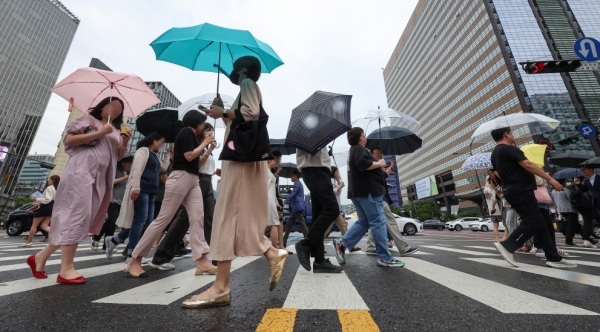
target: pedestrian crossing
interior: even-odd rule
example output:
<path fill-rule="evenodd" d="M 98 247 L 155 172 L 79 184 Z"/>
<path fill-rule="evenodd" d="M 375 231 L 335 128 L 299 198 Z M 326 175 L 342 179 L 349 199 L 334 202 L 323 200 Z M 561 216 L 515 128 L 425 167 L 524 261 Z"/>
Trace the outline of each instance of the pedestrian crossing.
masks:
<path fill-rule="evenodd" d="M 600 250 L 577 248 L 564 250 L 580 256 L 571 260 L 580 266 L 568 271 L 544 267 L 545 261 L 528 254 L 515 255 L 520 267 L 515 268 L 507 264 L 495 250 L 491 242 L 447 242 L 429 240 L 420 245 L 419 255 L 398 258 L 406 263 L 405 268 L 379 268 L 375 266 L 375 256 L 367 255 L 362 251 L 349 253 L 343 273 L 332 275 L 309 272 L 300 266 L 295 255 L 289 257 L 282 280 L 274 293 L 249 291 L 255 285 L 247 280 L 265 279 L 267 266 L 262 256 L 240 257 L 232 262 L 232 282 L 243 279 L 240 285 L 232 286 L 233 301 L 231 308 L 252 311 L 253 317 L 246 322 L 253 327 L 238 330 L 275 331 L 295 330 L 309 312 L 325 312 L 335 320 L 336 328 L 345 331 L 371 331 L 386 330 L 395 323 L 380 314 L 391 310 L 388 306 L 396 300 L 403 304 L 395 309 L 401 311 L 434 298 L 444 304 L 444 310 L 462 312 L 462 308 L 453 307 L 454 303 L 463 301 L 492 315 L 544 315 L 594 317 L 600 316 L 600 306 L 587 305 L 581 295 L 597 293 L 600 286 Z M 47 262 L 48 279 L 32 279 L 25 258 L 41 249 L 45 244 L 36 244 L 31 248 L 17 248 L 14 242 L 0 240 L 0 306 L 40 295 L 60 302 L 61 296 L 76 296 L 78 302 L 65 304 L 108 310 L 116 305 L 138 306 L 136 310 L 151 312 L 161 307 L 179 312 L 181 300 L 201 292 L 213 282 L 215 277 L 209 275 L 195 276 L 195 264 L 190 258 L 179 258 L 173 262 L 177 268 L 172 271 L 148 270 L 151 278 L 136 280 L 129 278 L 122 271 L 125 266 L 123 257 L 107 260 L 103 253 L 92 251 L 82 244 L 77 253 L 75 266 L 88 280 L 86 285 L 72 287 L 55 284 L 60 264 L 60 251 L 53 255 Z M 253 302 L 252 295 L 258 298 L 252 310 L 235 305 L 236 300 Z M 333 246 L 326 241 L 327 256 L 336 265 Z M 190 315 L 209 315 L 229 309 L 220 308 Z M 559 289 L 556 293 L 548 292 L 547 288 Z M 397 249 L 393 248 L 393 254 L 398 255 Z M 293 244 L 288 250 L 295 251 Z"/>

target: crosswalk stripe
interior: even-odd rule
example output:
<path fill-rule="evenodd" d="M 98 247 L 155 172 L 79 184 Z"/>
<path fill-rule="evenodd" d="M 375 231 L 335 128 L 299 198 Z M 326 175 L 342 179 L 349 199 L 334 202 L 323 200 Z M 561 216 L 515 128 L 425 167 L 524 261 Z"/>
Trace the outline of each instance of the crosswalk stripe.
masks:
<path fill-rule="evenodd" d="M 288 308 L 290 309 L 267 309 L 267 310 L 260 323 L 255 332 L 293 332 L 293 330 L 298 309 Z"/>
<path fill-rule="evenodd" d="M 342 332 L 379 332 L 380 330 L 374 321 L 369 311 L 363 310 L 338 310 L 338 314 L 340 322 L 342 326 Z"/>
<path fill-rule="evenodd" d="M 481 246 L 465 246 L 468 248 L 480 249 L 496 251 L 497 249 L 493 247 Z"/>
<path fill-rule="evenodd" d="M 499 254 L 493 253 L 489 253 L 473 251 L 460 249 L 446 247 L 436 246 L 423 246 L 421 247 L 427 248 L 441 250 L 453 252 L 470 255 L 479 256 L 499 256 Z"/>
<path fill-rule="evenodd" d="M 486 305 L 503 313 L 509 313 L 520 314 L 524 313 L 531 314 L 581 315 L 598 315 L 597 313 L 586 310 L 551 299 L 488 280 L 416 258 L 412 258 L 408 257 L 406 262 L 405 269 L 416 273 L 421 276 Z M 495 260 L 497 259 L 468 259 L 471 260 Z M 523 309 L 521 303 L 527 303 L 527 307 Z M 504 261 L 497 260 L 498 261 L 505 264 Z"/>
<path fill-rule="evenodd" d="M 22 263 L 13 264 L 0 266 L 0 272 L 16 270 L 23 269 L 29 269 L 29 267 L 24 260 Z M 86 261 L 102 259 L 106 259 L 106 256 L 102 255 L 96 255 L 92 256 L 75 257 L 75 263 L 83 261 Z M 61 265 L 61 258 L 57 259 L 49 260 L 46 262 L 46 266 L 53 265 Z"/>
<path fill-rule="evenodd" d="M 563 249 L 563 251 L 570 253 L 585 254 L 592 255 L 596 255 L 600 256 L 600 252 L 595 252 L 584 250 L 579 250 Z"/>
<path fill-rule="evenodd" d="M 579 265 L 590 266 L 596 267 L 600 267 L 600 263 L 596 262 L 592 262 L 580 260 L 573 260 L 569 259 L 569 261 Z M 570 257 L 574 257 L 576 256 L 572 256 Z"/>
<path fill-rule="evenodd" d="M 7 252 L 12 252 L 30 250 L 35 250 L 40 251 L 42 250 L 44 246 L 40 247 L 36 247 L 26 248 L 26 247 L 14 249 L 0 249 L 0 251 Z M 83 251 L 89 251 L 92 249 L 88 247 L 87 248 L 83 247 L 77 249 L 78 252 Z"/>
<path fill-rule="evenodd" d="M 211 283 L 215 280 L 215 276 L 211 275 L 195 276 L 195 268 L 190 270 L 186 271 L 164 278 L 103 298 L 93 301 L 95 303 L 137 304 L 168 305 L 181 298 Z M 260 256 L 251 256 L 247 257 L 239 257 L 232 261 L 232 265 L 231 270 L 232 272 L 260 258 Z"/>
<path fill-rule="evenodd" d="M 462 259 L 500 267 L 507 268 L 517 271 L 520 271 L 543 276 L 584 284 L 596 287 L 600 287 L 600 277 L 598 276 L 575 272 L 558 269 L 549 268 L 544 266 L 531 265 L 518 262 L 520 268 L 515 268 L 507 264 L 504 260 L 485 258 L 462 258 Z"/>
<path fill-rule="evenodd" d="M 412 254 L 413 255 L 433 255 L 435 254 L 431 253 L 420 251 L 418 251 Z M 395 247 L 393 248 L 389 248 L 390 251 L 399 252 L 399 250 Z"/>
<path fill-rule="evenodd" d="M 323 309 L 328 310 L 347 309 L 370 310 L 348 277 L 345 272 L 333 274 L 316 274 L 311 271 L 306 271 L 301 265 L 298 269 L 285 301 L 283 308 L 310 309 Z M 332 264 L 338 265 L 337 260 L 331 260 Z"/>

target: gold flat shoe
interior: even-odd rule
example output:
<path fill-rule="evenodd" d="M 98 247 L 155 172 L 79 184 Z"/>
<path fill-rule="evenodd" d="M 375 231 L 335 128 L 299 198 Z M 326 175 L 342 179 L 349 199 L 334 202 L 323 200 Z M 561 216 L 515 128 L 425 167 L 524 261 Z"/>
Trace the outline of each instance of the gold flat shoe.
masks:
<path fill-rule="evenodd" d="M 198 299 L 197 296 L 193 296 L 190 298 L 185 300 L 182 304 L 183 307 L 195 309 L 212 307 L 219 306 L 225 306 L 230 304 L 231 298 L 230 290 L 224 293 L 214 296 L 211 293 L 209 288 L 208 293 L 209 298 L 205 299 Z"/>
<path fill-rule="evenodd" d="M 216 275 L 217 273 L 217 268 L 216 266 L 212 268 L 207 270 L 202 270 L 198 268 L 196 268 L 195 275 L 198 276 L 206 274 L 212 275 Z"/>
<path fill-rule="evenodd" d="M 274 266 L 270 266 L 271 273 L 269 290 L 272 291 L 274 290 L 278 283 L 282 274 L 285 264 L 289 255 L 287 250 L 282 249 L 278 249 L 278 253 L 277 262 Z"/>

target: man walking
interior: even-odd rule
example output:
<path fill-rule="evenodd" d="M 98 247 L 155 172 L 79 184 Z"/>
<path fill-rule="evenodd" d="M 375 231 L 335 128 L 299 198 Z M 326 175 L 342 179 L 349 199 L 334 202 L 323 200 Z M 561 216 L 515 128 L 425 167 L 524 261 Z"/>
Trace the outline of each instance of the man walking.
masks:
<path fill-rule="evenodd" d="M 526 158 L 523 152 L 515 146 L 515 139 L 510 128 L 494 129 L 491 134 L 497 145 L 491 155 L 491 162 L 500 179 L 504 197 L 521 218 L 521 224 L 509 235 L 508 239 L 500 243 L 496 242 L 494 244 L 505 260 L 513 266 L 518 267 L 513 257 L 513 252 L 522 247 L 525 242 L 533 236 L 538 240 L 540 247 L 544 250 L 547 260 L 546 266 L 557 268 L 575 268 L 576 264 L 564 260 L 559 254 L 549 235 L 545 220 L 538 207 L 538 203 L 533 192 L 537 188 L 534 174 L 546 180 L 558 191 L 563 191 L 563 186 Z"/>
<path fill-rule="evenodd" d="M 394 216 L 389 206 L 393 203 L 389 194 L 388 186 L 386 187 L 383 199 L 383 208 L 386 221 L 386 226 L 388 234 L 390 234 L 401 256 L 410 256 L 420 249 L 417 247 L 411 247 L 403 238 L 397 224 Z M 367 254 L 376 254 L 376 249 L 371 230 L 369 230 L 368 235 L 367 247 L 366 250 Z M 377 147 L 372 149 L 371 153 L 376 160 L 383 160 L 383 154 L 380 148 Z M 383 168 L 385 177 L 387 178 L 391 172 L 395 162 L 392 160 L 387 168 Z"/>
<path fill-rule="evenodd" d="M 285 203 L 289 203 L 291 206 L 291 212 L 288 219 L 287 223 L 285 224 L 284 245 L 287 248 L 287 240 L 294 224 L 296 220 L 299 222 L 301 230 L 305 238 L 309 237 L 308 236 L 308 229 L 306 225 L 304 216 L 305 208 L 305 204 L 304 189 L 302 183 L 299 181 L 300 173 L 298 170 L 294 170 L 291 175 L 291 179 L 294 184 L 292 192 L 289 195 L 285 200 Z"/>
<path fill-rule="evenodd" d="M 310 191 L 313 218 L 310 230 L 303 240 L 297 242 L 295 246 L 298 257 L 300 263 L 307 271 L 311 271 L 310 261 L 311 253 L 315 258 L 313 269 L 314 273 L 341 273 L 344 268 L 332 264 L 329 259 L 325 259 L 325 253 L 323 241 L 324 234 L 328 228 L 340 214 L 336 197 L 331 180 L 331 162 L 330 157 L 326 149 L 322 149 L 313 156 L 313 155 L 298 149 L 296 154 L 297 158 L 297 165 L 303 176 L 304 182 Z"/>
<path fill-rule="evenodd" d="M 583 165 L 580 169 L 587 178 L 583 184 L 584 188 L 588 190 L 592 197 L 591 207 L 588 209 L 584 209 L 580 210 L 584 222 L 582 228 L 582 237 L 584 240 L 583 246 L 589 248 L 597 248 L 598 241 L 593 239 L 592 236 L 593 220 L 595 215 L 598 215 L 598 211 L 600 211 L 600 182 L 594 171 L 594 168 L 589 168 Z"/>

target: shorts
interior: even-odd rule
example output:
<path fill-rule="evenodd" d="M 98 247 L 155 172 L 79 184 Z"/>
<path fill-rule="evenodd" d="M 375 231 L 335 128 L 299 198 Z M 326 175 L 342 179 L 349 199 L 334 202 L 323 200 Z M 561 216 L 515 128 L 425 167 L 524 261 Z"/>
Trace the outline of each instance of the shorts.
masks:
<path fill-rule="evenodd" d="M 34 217 L 51 217 L 52 215 L 53 210 L 54 200 L 47 204 L 41 204 L 39 208 L 35 211 L 34 212 Z"/>
<path fill-rule="evenodd" d="M 491 221 L 494 223 L 499 223 L 503 222 L 502 217 L 500 216 L 491 216 Z"/>

